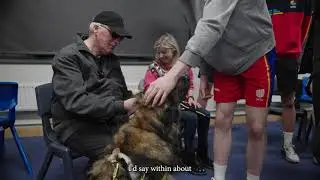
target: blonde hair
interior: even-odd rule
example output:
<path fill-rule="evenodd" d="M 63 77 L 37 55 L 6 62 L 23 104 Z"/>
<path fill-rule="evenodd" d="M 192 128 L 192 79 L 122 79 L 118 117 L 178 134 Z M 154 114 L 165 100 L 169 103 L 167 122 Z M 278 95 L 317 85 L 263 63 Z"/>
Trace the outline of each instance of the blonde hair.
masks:
<path fill-rule="evenodd" d="M 172 50 L 174 55 L 174 57 L 175 59 L 179 57 L 180 55 L 179 45 L 174 37 L 174 36 L 169 33 L 166 33 L 164 34 L 158 38 L 154 44 L 154 49 L 156 53 L 155 58 L 156 61 L 158 59 L 157 54 L 157 50 L 161 47 L 167 48 Z"/>

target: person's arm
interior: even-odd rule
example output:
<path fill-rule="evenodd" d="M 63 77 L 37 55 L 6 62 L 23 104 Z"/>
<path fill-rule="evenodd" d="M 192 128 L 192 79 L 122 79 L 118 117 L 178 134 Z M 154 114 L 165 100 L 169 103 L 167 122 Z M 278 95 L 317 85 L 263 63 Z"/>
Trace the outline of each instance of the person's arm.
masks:
<path fill-rule="evenodd" d="M 54 74 L 52 79 L 53 87 L 54 92 L 59 100 L 66 110 L 72 113 L 79 115 L 89 116 L 93 118 L 103 118 L 105 119 L 113 116 L 117 114 L 122 114 L 126 113 L 123 101 L 117 100 L 113 97 L 106 97 L 102 98 L 92 93 L 86 91 L 86 88 L 84 84 L 83 75 L 78 64 L 76 59 L 70 55 L 71 56 L 63 56 L 59 55 L 54 58 L 52 66 Z"/>
<path fill-rule="evenodd" d="M 145 94 L 146 104 L 152 101 L 153 99 L 152 106 L 158 105 L 162 105 L 170 92 L 172 91 L 176 84 L 179 78 L 191 67 L 200 66 L 201 59 L 208 53 L 221 37 L 236 6 L 239 0 L 207 0 L 204 7 L 203 16 L 198 22 L 195 31 L 194 35 L 190 38 L 188 42 L 184 52 L 179 58 L 179 59 L 166 75 L 158 79 L 158 80 L 151 84 Z"/>
<path fill-rule="evenodd" d="M 124 90 L 123 88 L 124 93 L 123 91 L 124 95 L 124 99 L 128 99 L 133 97 L 133 92 L 130 90 L 128 90 L 126 82 L 122 71 L 120 67 L 120 64 L 119 66 L 119 70 L 121 74 L 121 78 L 124 88 L 123 86 Z"/>
<path fill-rule="evenodd" d="M 311 2 L 312 4 L 311 0 L 305 0 L 305 4 L 304 17 L 301 28 L 302 28 L 301 31 L 301 38 L 303 39 L 301 39 L 303 50 L 304 48 L 306 43 L 309 35 L 310 25 L 311 27 L 312 15 L 312 7 Z"/>
<path fill-rule="evenodd" d="M 208 78 L 208 82 L 209 80 L 211 84 L 213 80 L 212 78 L 214 70 L 211 65 L 209 65 L 206 61 L 202 60 L 200 64 L 199 73 L 199 79 L 201 76 L 205 76 Z"/>
<path fill-rule="evenodd" d="M 188 42 L 184 52 L 180 58 L 180 62 L 181 61 L 188 65 L 193 67 L 200 66 L 201 58 L 208 54 L 208 53 L 221 37 L 236 6 L 239 0 L 208 0 L 205 5 L 203 12 L 203 16 L 198 22 L 195 31 L 194 35 L 190 38 Z"/>
<path fill-rule="evenodd" d="M 144 79 L 144 91 L 147 91 L 148 88 L 151 83 L 157 79 L 157 76 L 155 72 L 152 72 L 149 68 L 146 72 Z"/>
<path fill-rule="evenodd" d="M 187 98 L 192 98 L 194 99 L 193 95 L 194 85 L 194 81 L 193 83 L 194 79 L 193 72 L 191 68 L 188 70 L 188 80 L 189 86 L 187 96 Z"/>

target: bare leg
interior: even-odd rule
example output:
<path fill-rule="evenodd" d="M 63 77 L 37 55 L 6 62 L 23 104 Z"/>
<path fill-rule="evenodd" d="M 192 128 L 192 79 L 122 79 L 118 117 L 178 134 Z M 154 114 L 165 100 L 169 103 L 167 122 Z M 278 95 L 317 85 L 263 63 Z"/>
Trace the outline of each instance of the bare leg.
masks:
<path fill-rule="evenodd" d="M 215 178 L 218 180 L 224 180 L 225 178 L 225 172 L 228 161 L 228 159 L 230 152 L 232 140 L 232 134 L 231 130 L 234 111 L 236 107 L 236 102 L 231 102 L 233 103 L 218 103 L 216 109 L 217 109 L 216 114 L 215 126 L 214 143 L 214 154 L 215 174 Z M 223 170 L 218 170 L 222 168 L 216 168 L 218 167 L 223 167 Z"/>
<path fill-rule="evenodd" d="M 300 162 L 300 158 L 299 157 L 296 153 L 293 147 L 292 142 L 293 137 L 294 133 L 296 117 L 296 111 L 294 103 L 295 92 L 284 95 L 286 94 L 281 95 L 281 99 L 283 106 L 282 118 L 283 128 L 284 141 L 283 142 L 283 152 L 287 161 L 294 163 L 298 163 Z"/>
<path fill-rule="evenodd" d="M 259 176 L 261 171 L 265 152 L 266 146 L 266 136 L 265 127 L 267 122 L 268 108 L 260 108 L 248 106 L 246 106 L 246 113 L 247 121 L 249 129 L 248 140 L 246 156 L 247 156 L 247 173 L 255 176 Z"/>
<path fill-rule="evenodd" d="M 282 119 L 283 127 L 283 131 L 286 132 L 294 132 L 296 116 L 296 111 L 294 103 L 294 93 L 286 96 L 283 96 L 282 94 L 281 99 L 283 106 Z"/>

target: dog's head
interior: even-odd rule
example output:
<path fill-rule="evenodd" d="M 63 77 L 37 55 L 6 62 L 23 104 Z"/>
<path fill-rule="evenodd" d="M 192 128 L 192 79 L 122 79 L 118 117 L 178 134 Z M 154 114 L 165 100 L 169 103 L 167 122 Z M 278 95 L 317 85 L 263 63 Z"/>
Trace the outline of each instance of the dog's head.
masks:
<path fill-rule="evenodd" d="M 165 103 L 161 106 L 161 108 L 165 108 L 169 106 L 176 106 L 182 101 L 185 99 L 188 89 L 188 81 L 185 77 L 181 77 L 177 82 L 177 83 L 175 87 L 169 94 L 166 99 Z M 143 91 L 138 93 L 134 96 L 137 98 L 137 102 L 136 103 L 137 107 L 146 106 L 149 108 L 151 108 L 151 104 L 147 105 L 145 105 L 144 98 L 143 99 L 144 93 Z"/>
<path fill-rule="evenodd" d="M 119 148 L 117 148 L 112 151 L 112 153 L 107 155 L 103 158 L 99 160 L 94 163 L 92 168 L 89 173 L 90 177 L 90 180 L 134 180 L 138 178 L 140 173 L 136 172 L 130 171 L 131 170 L 133 165 L 130 158 L 126 155 L 122 153 L 121 153 Z"/>
<path fill-rule="evenodd" d="M 177 83 L 175 87 L 167 97 L 164 103 L 160 106 L 152 107 L 151 104 L 145 105 L 144 97 L 144 93 L 142 92 L 139 93 L 134 96 L 137 98 L 136 105 L 137 112 L 136 114 L 142 113 L 145 115 L 151 115 L 149 116 L 151 117 L 147 119 L 153 119 L 151 116 L 155 116 L 155 115 L 161 119 L 179 119 L 179 106 L 180 102 L 184 99 L 187 93 L 187 90 L 186 81 L 184 78 L 180 78 Z"/>

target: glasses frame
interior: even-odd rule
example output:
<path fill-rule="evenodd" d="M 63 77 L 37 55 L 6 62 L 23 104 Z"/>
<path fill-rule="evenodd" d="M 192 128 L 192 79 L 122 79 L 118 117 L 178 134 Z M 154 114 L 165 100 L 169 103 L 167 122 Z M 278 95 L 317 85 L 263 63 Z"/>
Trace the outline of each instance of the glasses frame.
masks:
<path fill-rule="evenodd" d="M 105 25 L 98 23 L 97 24 L 97 25 L 104 28 L 108 30 L 111 35 L 113 39 L 120 39 L 120 41 L 123 40 L 124 37 L 120 35 L 115 32 L 112 31 L 111 28 L 106 25 Z"/>

